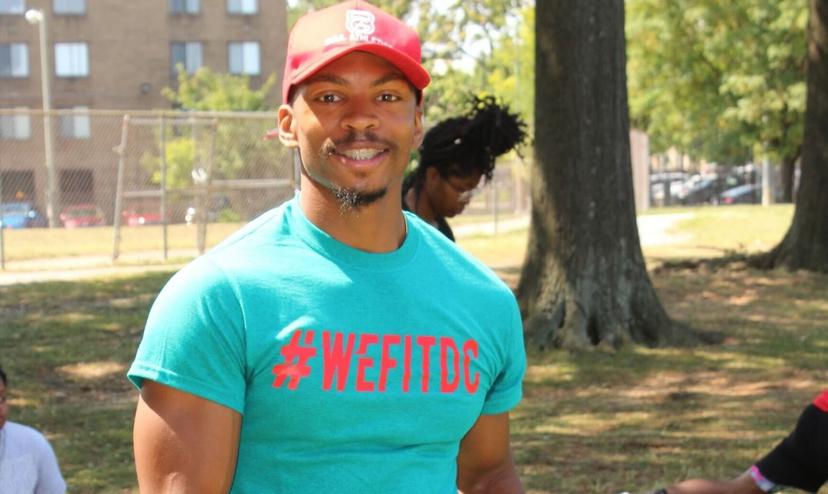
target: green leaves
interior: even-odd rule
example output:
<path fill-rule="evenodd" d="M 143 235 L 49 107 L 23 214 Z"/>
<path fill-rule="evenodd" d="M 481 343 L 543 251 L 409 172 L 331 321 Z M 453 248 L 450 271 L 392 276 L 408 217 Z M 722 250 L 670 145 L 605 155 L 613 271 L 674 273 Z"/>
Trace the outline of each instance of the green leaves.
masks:
<path fill-rule="evenodd" d="M 199 68 L 194 74 L 190 75 L 179 64 L 178 69 L 178 89 L 163 88 L 162 93 L 173 105 L 187 110 L 210 111 L 263 111 L 269 109 L 265 99 L 275 83 L 275 75 L 271 75 L 258 90 L 250 89 L 250 82 L 248 77 L 214 72 L 206 67 Z"/>
<path fill-rule="evenodd" d="M 807 22 L 807 0 L 736 0 L 725 2 L 714 0 L 628 0 L 627 5 L 628 71 L 631 116 L 634 123 L 650 133 L 656 152 L 674 145 L 697 158 L 727 163 L 750 153 L 760 155 L 763 143 L 769 143 L 771 158 L 780 159 L 796 153 L 802 138 L 805 88 L 804 84 L 805 30 Z"/>

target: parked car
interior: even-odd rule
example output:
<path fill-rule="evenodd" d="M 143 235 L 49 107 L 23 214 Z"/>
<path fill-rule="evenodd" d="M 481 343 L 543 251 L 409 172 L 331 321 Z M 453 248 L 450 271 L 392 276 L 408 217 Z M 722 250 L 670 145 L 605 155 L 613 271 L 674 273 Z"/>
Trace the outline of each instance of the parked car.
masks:
<path fill-rule="evenodd" d="M 142 213 L 132 210 L 127 210 L 122 212 L 122 220 L 124 225 L 131 226 L 137 226 L 157 224 L 163 223 L 159 212 L 146 212 Z"/>
<path fill-rule="evenodd" d="M 78 204 L 68 206 L 62 210 L 59 216 L 62 223 L 65 228 L 89 227 L 103 225 L 105 221 L 102 211 L 95 204 Z"/>
<path fill-rule="evenodd" d="M 15 228 L 13 229 L 25 228 L 44 227 L 48 225 L 47 219 L 29 202 L 11 202 L 9 203 L 0 204 L 0 225 L 3 228 Z"/>
<path fill-rule="evenodd" d="M 717 203 L 719 195 L 724 190 L 740 185 L 744 183 L 743 178 L 735 175 L 729 174 L 720 175 L 716 174 L 711 174 L 707 175 L 697 175 L 690 178 L 682 188 L 678 195 L 678 197 L 682 204 L 698 204 L 709 203 L 713 204 Z"/>
<path fill-rule="evenodd" d="M 719 195 L 719 204 L 723 205 L 740 204 L 756 204 L 760 202 L 761 198 L 761 185 L 757 184 L 745 184 L 726 190 Z"/>

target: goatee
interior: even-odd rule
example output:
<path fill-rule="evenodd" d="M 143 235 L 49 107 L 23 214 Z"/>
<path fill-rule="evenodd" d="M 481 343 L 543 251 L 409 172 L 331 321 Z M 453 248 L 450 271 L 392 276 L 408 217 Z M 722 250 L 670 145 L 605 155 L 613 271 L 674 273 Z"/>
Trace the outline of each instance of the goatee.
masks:
<path fill-rule="evenodd" d="M 359 191 L 343 187 L 332 185 L 330 188 L 340 205 L 340 210 L 342 214 L 357 211 L 363 207 L 373 203 L 384 197 L 387 192 L 386 187 L 373 191 Z"/>

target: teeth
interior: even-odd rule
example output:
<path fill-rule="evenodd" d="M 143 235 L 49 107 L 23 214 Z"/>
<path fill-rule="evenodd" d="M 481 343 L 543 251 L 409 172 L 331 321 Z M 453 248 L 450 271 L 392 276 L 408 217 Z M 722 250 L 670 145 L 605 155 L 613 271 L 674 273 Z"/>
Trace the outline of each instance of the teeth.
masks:
<path fill-rule="evenodd" d="M 376 149 L 355 149 L 351 150 L 343 151 L 341 154 L 351 159 L 360 160 L 365 160 L 373 158 L 380 154 L 383 151 Z"/>

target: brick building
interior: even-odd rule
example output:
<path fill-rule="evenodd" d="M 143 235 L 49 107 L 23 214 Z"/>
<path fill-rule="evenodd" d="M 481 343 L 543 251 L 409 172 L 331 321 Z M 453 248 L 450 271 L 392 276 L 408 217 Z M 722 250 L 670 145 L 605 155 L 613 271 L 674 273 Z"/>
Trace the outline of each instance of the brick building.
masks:
<path fill-rule="evenodd" d="M 175 65 L 181 63 L 191 73 L 203 65 L 215 71 L 249 75 L 253 87 L 258 87 L 273 73 L 281 80 L 287 36 L 285 0 L 0 0 L 0 110 L 7 111 L 0 116 L 0 168 L 3 196 L 0 201 L 31 200 L 43 210 L 46 175 L 42 118 L 24 113 L 12 114 L 6 110 L 19 109 L 40 110 L 42 106 L 40 56 L 38 26 L 28 23 L 24 14 L 29 8 L 42 10 L 46 18 L 51 84 L 51 105 L 53 109 L 125 110 L 170 109 L 170 104 L 161 95 L 161 89 L 175 84 Z M 120 134 L 118 119 L 91 118 L 80 114 L 53 117 L 57 204 L 61 207 L 74 202 L 100 202 L 99 189 L 111 189 L 114 179 L 112 146 Z M 274 106 L 279 98 L 277 86 L 271 96 Z"/>

